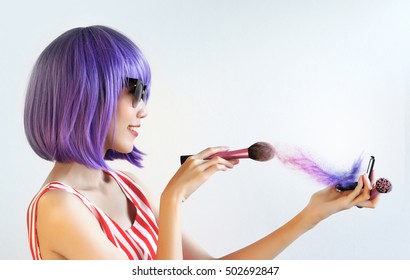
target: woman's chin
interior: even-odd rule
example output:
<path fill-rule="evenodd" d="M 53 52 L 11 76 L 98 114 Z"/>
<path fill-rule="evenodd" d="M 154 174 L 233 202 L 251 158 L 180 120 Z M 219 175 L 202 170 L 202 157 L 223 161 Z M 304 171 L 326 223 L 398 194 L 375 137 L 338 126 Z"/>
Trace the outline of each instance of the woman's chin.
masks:
<path fill-rule="evenodd" d="M 133 151 L 134 147 L 133 145 L 129 146 L 130 145 L 122 145 L 124 146 L 115 147 L 112 149 L 119 153 L 126 154 L 131 153 Z"/>

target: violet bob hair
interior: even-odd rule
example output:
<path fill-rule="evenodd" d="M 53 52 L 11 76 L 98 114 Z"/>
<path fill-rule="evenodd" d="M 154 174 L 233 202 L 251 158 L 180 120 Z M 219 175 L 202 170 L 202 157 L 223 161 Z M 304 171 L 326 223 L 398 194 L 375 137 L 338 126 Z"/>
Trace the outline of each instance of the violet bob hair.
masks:
<path fill-rule="evenodd" d="M 94 169 L 110 169 L 104 160 L 124 159 L 137 166 L 142 167 L 141 161 L 144 154 L 134 146 L 133 151 L 127 154 L 123 154 L 110 149 L 103 155 L 107 134 L 111 121 L 116 115 L 117 102 L 119 95 L 126 83 L 126 77 L 138 79 L 146 85 L 148 97 L 150 92 L 151 76 L 149 64 L 140 50 L 133 42 L 122 34 L 110 28 L 103 26 L 91 26 L 71 29 L 58 37 L 44 49 L 34 66 L 27 89 L 24 113 L 24 125 L 27 138 L 29 143 L 35 152 L 43 159 L 65 163 L 76 162 Z"/>

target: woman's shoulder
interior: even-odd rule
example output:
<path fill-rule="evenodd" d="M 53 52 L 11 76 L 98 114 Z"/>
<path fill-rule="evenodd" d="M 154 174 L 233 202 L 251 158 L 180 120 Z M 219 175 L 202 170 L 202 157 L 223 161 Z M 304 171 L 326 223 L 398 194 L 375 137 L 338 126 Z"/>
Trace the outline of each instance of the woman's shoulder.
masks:
<path fill-rule="evenodd" d="M 39 192 L 42 192 L 38 199 L 38 212 L 47 216 L 54 219 L 55 218 L 59 219 L 63 217 L 67 213 L 73 213 L 80 212 L 85 209 L 84 205 L 73 193 L 74 190 L 68 186 L 63 185 L 55 182 L 52 182 L 45 187 Z"/>
<path fill-rule="evenodd" d="M 91 246 L 90 243 L 98 240 L 101 233 L 101 226 L 99 221 L 85 202 L 74 193 L 60 189 L 49 189 L 39 197 L 36 213 L 36 219 L 35 224 L 39 242 L 42 246 L 42 253 L 51 254 L 57 253 L 68 258 L 74 254 L 73 248 L 84 245 Z M 83 250 L 79 248 L 74 250 Z M 70 242 L 62 241 L 65 240 Z"/>

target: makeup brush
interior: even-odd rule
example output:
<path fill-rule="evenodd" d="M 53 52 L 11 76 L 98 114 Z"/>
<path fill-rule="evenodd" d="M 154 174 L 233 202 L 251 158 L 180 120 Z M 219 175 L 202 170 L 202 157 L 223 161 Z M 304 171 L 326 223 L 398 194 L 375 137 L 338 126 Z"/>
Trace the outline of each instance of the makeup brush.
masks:
<path fill-rule="evenodd" d="M 376 181 L 375 186 L 375 187 L 371 192 L 371 199 L 372 199 L 381 193 L 387 193 L 391 191 L 392 189 L 392 184 L 388 179 L 384 178 L 380 178 Z"/>
<path fill-rule="evenodd" d="M 380 193 L 387 193 L 391 191 L 392 189 L 392 185 L 390 181 L 388 179 L 384 178 L 380 178 L 376 181 L 375 185 L 375 189 Z"/>
<path fill-rule="evenodd" d="M 257 142 L 247 148 L 236 150 L 221 152 L 214 154 L 205 159 L 209 159 L 218 156 L 228 160 L 235 159 L 249 158 L 258 161 L 267 161 L 273 158 L 275 154 L 275 150 L 272 145 L 266 142 Z M 182 165 L 190 155 L 181 155 L 180 159 Z"/>

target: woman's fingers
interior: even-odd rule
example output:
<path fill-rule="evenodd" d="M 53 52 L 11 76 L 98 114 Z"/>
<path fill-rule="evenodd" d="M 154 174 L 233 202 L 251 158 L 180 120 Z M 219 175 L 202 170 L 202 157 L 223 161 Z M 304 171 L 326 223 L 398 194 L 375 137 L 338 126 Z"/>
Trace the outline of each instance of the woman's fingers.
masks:
<path fill-rule="evenodd" d="M 219 146 L 215 147 L 210 147 L 193 156 L 194 157 L 198 159 L 204 159 L 209 157 L 219 152 L 224 152 L 229 150 L 229 148 L 225 146 Z"/>
<path fill-rule="evenodd" d="M 197 154 L 192 156 L 189 158 L 191 163 L 193 162 L 194 165 L 202 165 L 198 170 L 202 172 L 206 170 L 212 166 L 211 170 L 217 171 L 220 170 L 226 170 L 227 168 L 231 169 L 235 165 L 239 163 L 239 160 L 227 160 L 221 157 L 215 157 L 209 158 L 213 155 L 220 152 L 228 151 L 230 149 L 225 146 L 220 146 L 216 147 L 211 147 L 204 150 Z"/>
<path fill-rule="evenodd" d="M 374 186 L 375 178 L 375 174 L 374 176 L 375 172 L 375 170 L 374 168 L 370 174 L 370 182 L 372 186 Z"/>
<path fill-rule="evenodd" d="M 349 196 L 350 199 L 352 199 L 352 205 L 355 205 L 359 207 L 374 208 L 378 202 L 379 198 L 377 196 L 371 199 L 371 191 L 373 187 L 371 182 L 372 181 L 368 179 L 368 174 L 365 174 L 360 176 L 357 187 L 355 189 Z M 370 176 L 373 177 L 373 175 Z"/>
<path fill-rule="evenodd" d="M 227 160 L 220 157 L 216 157 L 205 160 L 204 158 L 206 158 L 215 153 L 227 150 L 229 148 L 222 146 L 218 147 L 208 148 L 197 154 L 189 157 L 181 167 L 177 173 L 181 174 L 178 177 L 181 182 L 191 182 L 187 185 L 195 187 L 196 188 L 200 185 L 216 172 L 221 171 L 225 171 L 234 167 L 239 161 L 237 160 Z"/>
<path fill-rule="evenodd" d="M 362 174 L 359 178 L 358 182 L 355 188 L 347 197 L 349 201 L 351 201 L 354 206 L 354 201 L 359 198 L 362 193 L 364 184 L 364 179 Z"/>
<path fill-rule="evenodd" d="M 380 198 L 379 196 L 378 196 L 373 199 L 364 201 L 357 204 L 358 207 L 373 208 L 375 208 Z"/>
<path fill-rule="evenodd" d="M 212 174 L 216 172 L 217 171 L 225 171 L 233 168 L 235 164 L 230 161 L 224 159 L 220 157 L 216 157 L 212 158 L 203 162 L 202 165 L 203 170 L 201 171 L 206 172 Z"/>

